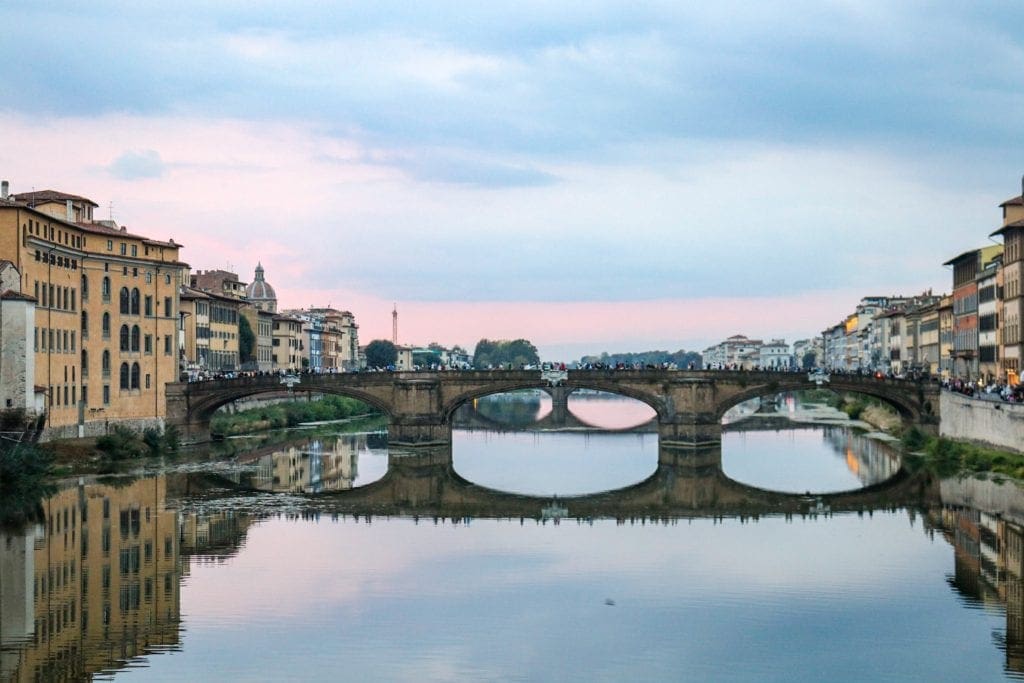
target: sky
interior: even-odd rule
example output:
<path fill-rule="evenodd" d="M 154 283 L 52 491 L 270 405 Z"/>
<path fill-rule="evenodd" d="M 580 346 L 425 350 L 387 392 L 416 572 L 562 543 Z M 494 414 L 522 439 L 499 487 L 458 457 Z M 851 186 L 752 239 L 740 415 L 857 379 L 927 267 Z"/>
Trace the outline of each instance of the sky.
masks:
<path fill-rule="evenodd" d="M 354 312 L 363 342 L 391 336 L 391 310 L 397 304 L 400 343 L 474 346 L 477 340 L 526 337 L 551 361 L 604 351 L 700 350 L 735 333 L 761 338 L 805 339 L 842 320 L 862 296 L 951 290 L 951 274 L 941 263 L 966 250 L 990 244 L 988 234 L 1001 225 L 1000 203 L 1021 193 L 1024 89 L 1024 5 L 1013 2 L 570 2 L 264 2 L 260 0 L 170 3 L 39 1 L 1 4 L 0 173 L 14 192 L 53 189 L 89 197 L 130 232 L 183 243 L 182 258 L 195 270 L 229 268 L 247 282 L 260 262 L 283 307 L 333 306 Z"/>

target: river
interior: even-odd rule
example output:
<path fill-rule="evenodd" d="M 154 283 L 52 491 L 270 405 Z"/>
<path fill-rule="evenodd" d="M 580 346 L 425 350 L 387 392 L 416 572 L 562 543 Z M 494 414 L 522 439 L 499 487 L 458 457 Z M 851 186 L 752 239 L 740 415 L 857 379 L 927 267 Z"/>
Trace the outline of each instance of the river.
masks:
<path fill-rule="evenodd" d="M 998 681 L 1024 678 L 1024 495 L 1015 483 L 972 480 L 922 483 L 900 470 L 899 455 L 885 443 L 832 418 L 792 422 L 808 412 L 781 400 L 776 412 L 741 411 L 728 419 L 719 453 L 666 453 L 648 428 L 643 406 L 591 395 L 569 403 L 582 428 L 530 431 L 530 425 L 551 411 L 542 397 L 476 406 L 491 428 L 473 427 L 466 415 L 449 452 L 389 452 L 383 433 L 298 432 L 283 440 L 233 440 L 229 449 L 149 465 L 129 477 L 72 481 L 44 503 L 45 522 L 2 532 L 0 571 L 0 680 L 503 681 Z"/>

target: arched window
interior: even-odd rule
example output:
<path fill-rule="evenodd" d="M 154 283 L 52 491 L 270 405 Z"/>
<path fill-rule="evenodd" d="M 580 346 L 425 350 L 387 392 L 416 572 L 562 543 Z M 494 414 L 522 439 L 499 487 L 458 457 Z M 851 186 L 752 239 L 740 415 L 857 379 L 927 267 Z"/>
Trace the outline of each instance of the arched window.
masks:
<path fill-rule="evenodd" d="M 140 292 L 138 288 L 134 288 L 131 290 L 130 301 L 131 315 L 139 315 L 140 311 Z"/>
<path fill-rule="evenodd" d="M 130 347 L 130 334 L 129 329 L 127 325 L 122 325 L 120 329 L 120 350 L 124 352 L 129 351 Z"/>
<path fill-rule="evenodd" d="M 109 301 L 111 296 L 111 282 L 109 276 L 104 276 L 102 283 L 102 290 L 101 294 L 104 301 Z"/>
<path fill-rule="evenodd" d="M 109 350 L 105 349 L 102 354 L 102 370 L 105 375 L 109 375 L 111 367 L 111 358 Z"/>
<path fill-rule="evenodd" d="M 83 348 L 81 351 L 81 376 L 84 380 L 84 378 L 88 377 L 89 371 L 88 358 L 88 354 L 87 350 Z"/>
<path fill-rule="evenodd" d="M 131 369 L 131 389 L 140 389 L 140 366 L 137 362 L 132 364 Z"/>
<path fill-rule="evenodd" d="M 126 390 L 130 389 L 130 374 L 129 365 L 126 363 L 122 363 L 120 367 L 120 389 Z"/>
<path fill-rule="evenodd" d="M 131 337 L 130 341 L 131 345 L 131 351 L 136 352 L 140 351 L 140 329 L 138 325 L 134 325 L 131 329 Z"/>
<path fill-rule="evenodd" d="M 102 335 L 105 339 L 110 337 L 111 324 L 110 326 L 110 314 L 104 311 L 102 319 Z"/>
<path fill-rule="evenodd" d="M 122 287 L 120 291 L 119 302 L 120 300 L 120 313 L 125 315 L 129 314 L 130 310 L 129 297 L 129 291 L 127 287 Z"/>
<path fill-rule="evenodd" d="M 84 309 L 81 313 L 81 339 L 88 339 L 88 313 Z"/>
<path fill-rule="evenodd" d="M 81 299 L 84 301 L 88 299 L 89 295 L 89 290 L 88 279 L 84 272 L 81 276 L 81 282 L 80 286 L 81 294 Z"/>

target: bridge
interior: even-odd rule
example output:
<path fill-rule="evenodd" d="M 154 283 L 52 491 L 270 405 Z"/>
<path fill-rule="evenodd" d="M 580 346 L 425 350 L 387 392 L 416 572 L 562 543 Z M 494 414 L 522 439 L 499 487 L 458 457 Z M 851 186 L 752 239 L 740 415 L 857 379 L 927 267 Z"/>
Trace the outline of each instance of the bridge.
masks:
<path fill-rule="evenodd" d="M 363 516 L 389 516 L 446 518 L 595 519 L 757 518 L 775 516 L 812 515 L 889 510 L 905 507 L 921 509 L 939 504 L 939 482 L 927 472 L 911 473 L 902 469 L 889 480 L 864 488 L 840 492 L 795 494 L 759 489 L 731 479 L 721 469 L 721 446 L 679 450 L 661 447 L 655 472 L 647 479 L 624 488 L 585 495 L 555 498 L 502 492 L 465 480 L 453 467 L 450 444 L 423 448 L 389 451 L 388 471 L 380 481 L 345 491 L 307 495 L 302 506 L 312 512 Z M 211 474 L 189 475 L 189 486 L 183 487 L 191 496 L 208 486 L 216 490 L 237 489 L 240 483 Z"/>
<path fill-rule="evenodd" d="M 596 390 L 640 400 L 655 411 L 660 444 L 667 446 L 691 448 L 721 443 L 722 417 L 730 407 L 752 398 L 819 387 L 814 378 L 804 373 L 740 371 L 647 370 L 571 370 L 554 382 L 538 371 L 375 372 L 301 375 L 290 389 L 293 393 L 334 394 L 352 397 L 379 409 L 389 419 L 389 443 L 398 446 L 428 446 L 450 443 L 453 417 L 458 407 L 487 395 L 527 389 L 541 389 L 552 394 L 557 406 L 564 405 L 570 392 L 580 389 Z M 210 419 L 219 408 L 238 399 L 262 395 L 281 395 L 283 378 L 270 375 L 190 383 L 167 384 L 167 424 L 178 427 L 185 443 L 210 439 Z M 854 375 L 832 375 L 828 389 L 874 397 L 891 405 L 906 422 L 933 428 L 939 421 L 939 388 L 935 383 Z"/>

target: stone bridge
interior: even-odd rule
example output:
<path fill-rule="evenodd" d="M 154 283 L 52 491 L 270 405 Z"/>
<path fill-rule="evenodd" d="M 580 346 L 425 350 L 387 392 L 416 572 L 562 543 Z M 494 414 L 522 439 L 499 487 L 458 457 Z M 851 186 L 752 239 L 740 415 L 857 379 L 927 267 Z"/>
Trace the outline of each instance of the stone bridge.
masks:
<path fill-rule="evenodd" d="M 721 418 L 729 408 L 748 399 L 818 386 L 804 373 L 734 371 L 638 370 L 570 370 L 554 386 L 538 371 L 375 372 L 301 375 L 292 393 L 335 394 L 356 398 L 380 410 L 389 420 L 389 443 L 401 446 L 425 446 L 449 443 L 454 412 L 462 405 L 482 396 L 526 389 L 540 389 L 565 396 L 577 389 L 595 390 L 635 398 L 655 410 L 660 443 L 667 446 L 692 447 L 721 443 Z M 261 376 L 191 383 L 167 384 L 167 424 L 178 426 L 185 442 L 208 440 L 210 418 L 222 406 L 244 397 L 279 394 L 283 389 L 281 376 Z M 832 375 L 828 389 L 875 397 L 894 407 L 906 422 L 935 427 L 939 421 L 939 388 L 933 383 L 850 375 Z"/>
<path fill-rule="evenodd" d="M 721 469 L 721 446 L 680 449 L 660 447 L 657 467 L 649 478 L 624 488 L 585 495 L 553 498 L 497 491 L 462 478 L 453 467 L 450 444 L 431 447 L 389 451 L 388 471 L 381 480 L 354 489 L 306 496 L 305 504 L 314 512 L 364 516 L 401 516 L 447 518 L 596 519 L 660 519 L 714 517 L 734 517 L 750 519 L 772 516 L 812 515 L 930 507 L 940 501 L 938 480 L 923 470 L 913 474 L 903 469 L 886 481 L 860 489 L 839 492 L 794 494 L 761 489 L 732 480 Z M 195 479 L 186 489 L 193 495 L 207 484 L 218 490 L 239 485 L 211 475 L 189 475 Z"/>

